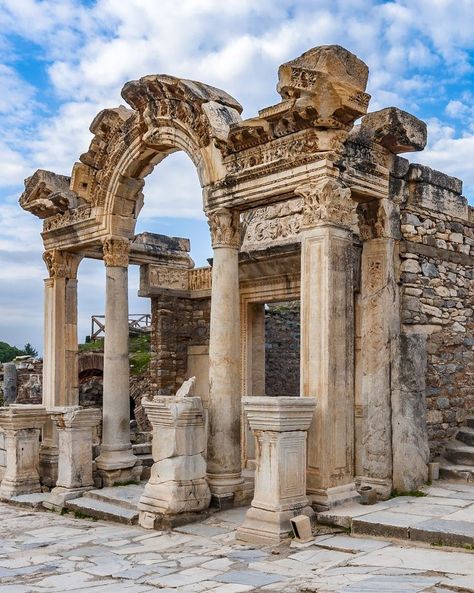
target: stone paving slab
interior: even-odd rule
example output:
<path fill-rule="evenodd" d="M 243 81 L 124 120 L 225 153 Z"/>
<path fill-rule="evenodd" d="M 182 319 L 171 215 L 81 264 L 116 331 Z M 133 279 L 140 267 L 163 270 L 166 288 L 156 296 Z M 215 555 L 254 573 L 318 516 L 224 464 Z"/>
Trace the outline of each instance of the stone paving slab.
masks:
<path fill-rule="evenodd" d="M 235 539 L 235 530 L 246 509 L 235 509 L 216 514 L 199 524 L 200 529 L 195 532 L 151 532 L 138 527 L 86 520 L 44 511 L 26 513 L 21 509 L 0 503 L 0 593 L 150 593 L 158 590 L 162 593 L 243 593 L 250 591 L 285 593 L 369 593 L 373 591 L 380 593 L 443 593 L 447 591 L 474 591 L 474 553 L 411 546 L 409 541 L 399 545 L 386 540 L 351 536 L 342 533 L 321 535 L 304 547 L 288 540 L 277 546 L 246 546 Z M 439 519 L 423 516 L 424 523 Z M 400 518 L 404 514 L 392 513 Z"/>
<path fill-rule="evenodd" d="M 474 485 L 438 481 L 435 485 L 424 488 L 425 496 L 403 496 L 369 506 L 354 504 L 340 507 L 318 514 L 318 520 L 326 524 L 335 524 L 350 529 L 352 534 L 361 536 L 365 535 L 423 542 L 432 544 L 467 548 L 474 545 Z"/>

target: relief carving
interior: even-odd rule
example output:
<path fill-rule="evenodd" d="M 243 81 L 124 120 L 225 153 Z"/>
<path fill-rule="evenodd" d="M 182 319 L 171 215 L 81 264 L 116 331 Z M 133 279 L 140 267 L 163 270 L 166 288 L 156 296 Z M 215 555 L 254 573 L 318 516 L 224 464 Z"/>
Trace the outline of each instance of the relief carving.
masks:
<path fill-rule="evenodd" d="M 188 270 L 182 269 L 159 266 L 149 266 L 149 274 L 148 278 L 150 287 L 156 287 L 180 290 L 188 290 Z"/>
<path fill-rule="evenodd" d="M 242 250 L 250 249 L 250 246 L 257 246 L 268 243 L 274 243 L 275 241 L 284 242 L 289 239 L 296 239 L 301 229 L 303 220 L 303 198 L 297 198 L 289 201 L 255 209 L 244 213 L 242 225 L 243 229 L 243 237 Z"/>
<path fill-rule="evenodd" d="M 90 219 L 92 210 L 90 206 L 83 206 L 76 209 L 67 211 L 62 214 L 58 214 L 45 220 L 43 224 L 43 231 L 47 232 L 72 225 Z"/>
<path fill-rule="evenodd" d="M 108 238 L 103 241 L 103 258 L 106 266 L 115 267 L 128 267 L 129 259 L 130 242 L 124 238 Z"/>
<path fill-rule="evenodd" d="M 221 247 L 229 247 L 238 249 L 240 245 L 240 213 L 237 211 L 226 209 L 220 209 L 208 214 L 208 221 L 211 233 L 212 243 L 212 248 Z"/>
<path fill-rule="evenodd" d="M 355 212 L 357 205 L 351 198 L 351 190 L 342 186 L 336 180 L 330 179 L 323 184 L 314 182 L 296 188 L 295 193 L 302 196 L 304 200 L 303 215 L 303 227 L 310 228 L 322 223 L 330 223 L 334 225 L 351 228 L 354 222 Z"/>

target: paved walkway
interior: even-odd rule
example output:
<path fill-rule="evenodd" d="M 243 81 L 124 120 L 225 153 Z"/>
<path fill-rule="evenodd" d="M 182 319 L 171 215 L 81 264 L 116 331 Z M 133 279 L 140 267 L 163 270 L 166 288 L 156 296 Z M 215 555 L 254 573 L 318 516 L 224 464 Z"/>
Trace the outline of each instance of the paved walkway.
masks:
<path fill-rule="evenodd" d="M 426 496 L 420 497 L 399 497 L 369 506 L 365 506 L 357 504 L 333 509 L 318 515 L 319 520 L 328 523 L 350 528 L 352 534 L 380 536 L 447 546 L 464 547 L 474 550 L 474 485 L 441 481 L 437 481 L 434 485 L 422 489 Z"/>
<path fill-rule="evenodd" d="M 474 553 L 466 551 L 450 551 L 428 546 L 422 547 L 376 539 L 350 537 L 344 533 L 320 535 L 310 544 L 285 543 L 277 547 L 251 547 L 235 542 L 235 528 L 242 522 L 245 509 L 235 509 L 216 514 L 204 522 L 183 527 L 171 533 L 152 532 L 136 527 L 74 518 L 45 511 L 30 511 L 0 503 L 0 593 L 79 593 L 151 593 L 159 590 L 163 593 L 236 593 L 248 591 L 319 593 L 339 592 L 348 593 L 398 593 L 474 591 Z"/>

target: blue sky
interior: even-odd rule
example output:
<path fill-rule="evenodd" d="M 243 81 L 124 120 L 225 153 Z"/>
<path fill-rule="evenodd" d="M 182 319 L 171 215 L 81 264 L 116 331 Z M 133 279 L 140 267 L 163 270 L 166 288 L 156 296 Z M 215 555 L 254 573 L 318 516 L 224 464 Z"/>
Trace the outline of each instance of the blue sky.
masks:
<path fill-rule="evenodd" d="M 40 221 L 20 210 L 17 203 L 25 177 L 42 167 L 66 175 L 90 141 L 89 124 L 100 109 L 121 104 L 120 89 L 126 81 L 151 73 L 165 73 L 199 80 L 227 90 L 244 105 L 244 118 L 279 100 L 275 90 L 278 65 L 317 45 L 339 43 L 358 55 L 370 68 L 371 111 L 388 106 L 400 107 L 427 121 L 429 129 L 428 149 L 410 158 L 464 179 L 464 193 L 474 202 L 474 0 L 399 0 L 384 2 L 365 0 L 145 0 L 0 0 L 0 339 L 20 346 L 29 341 L 42 350 L 42 279 L 46 276 L 41 257 Z M 192 164 L 180 153 L 164 161 L 146 181 L 144 206 L 137 229 L 192 238 L 192 254 L 199 265 L 210 255 L 207 227 L 202 215 L 200 189 Z M 79 271 L 80 339 L 88 333 L 90 315 L 104 312 L 103 269 L 101 262 L 84 262 Z M 130 272 L 130 312 L 145 312 L 150 304 L 137 297 L 137 269 Z"/>

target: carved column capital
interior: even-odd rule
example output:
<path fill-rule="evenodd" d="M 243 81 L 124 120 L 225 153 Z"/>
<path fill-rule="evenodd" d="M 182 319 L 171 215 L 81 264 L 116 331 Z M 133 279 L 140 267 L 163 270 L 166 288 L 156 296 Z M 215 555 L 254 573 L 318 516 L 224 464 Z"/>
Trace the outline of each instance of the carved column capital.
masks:
<path fill-rule="evenodd" d="M 338 226 L 349 228 L 353 226 L 357 203 L 351 199 L 351 190 L 342 186 L 337 180 L 329 179 L 323 183 L 319 182 L 310 182 L 295 189 L 295 193 L 303 197 L 304 201 L 303 210 L 303 228 L 311 228 L 318 225 L 329 223 Z"/>
<path fill-rule="evenodd" d="M 54 249 L 43 252 L 43 258 L 49 273 L 50 278 L 61 278 L 76 279 L 78 267 L 82 257 L 81 255 L 59 250 L 60 249 Z"/>
<path fill-rule="evenodd" d="M 128 267 L 129 261 L 130 241 L 125 238 L 118 238 L 110 237 L 103 240 L 103 257 L 105 265 L 109 267 Z"/>
<path fill-rule="evenodd" d="M 229 247 L 238 249 L 240 246 L 240 215 L 237 211 L 224 208 L 208 213 L 208 221 L 211 233 L 212 245 L 213 248 L 220 247 Z"/>

